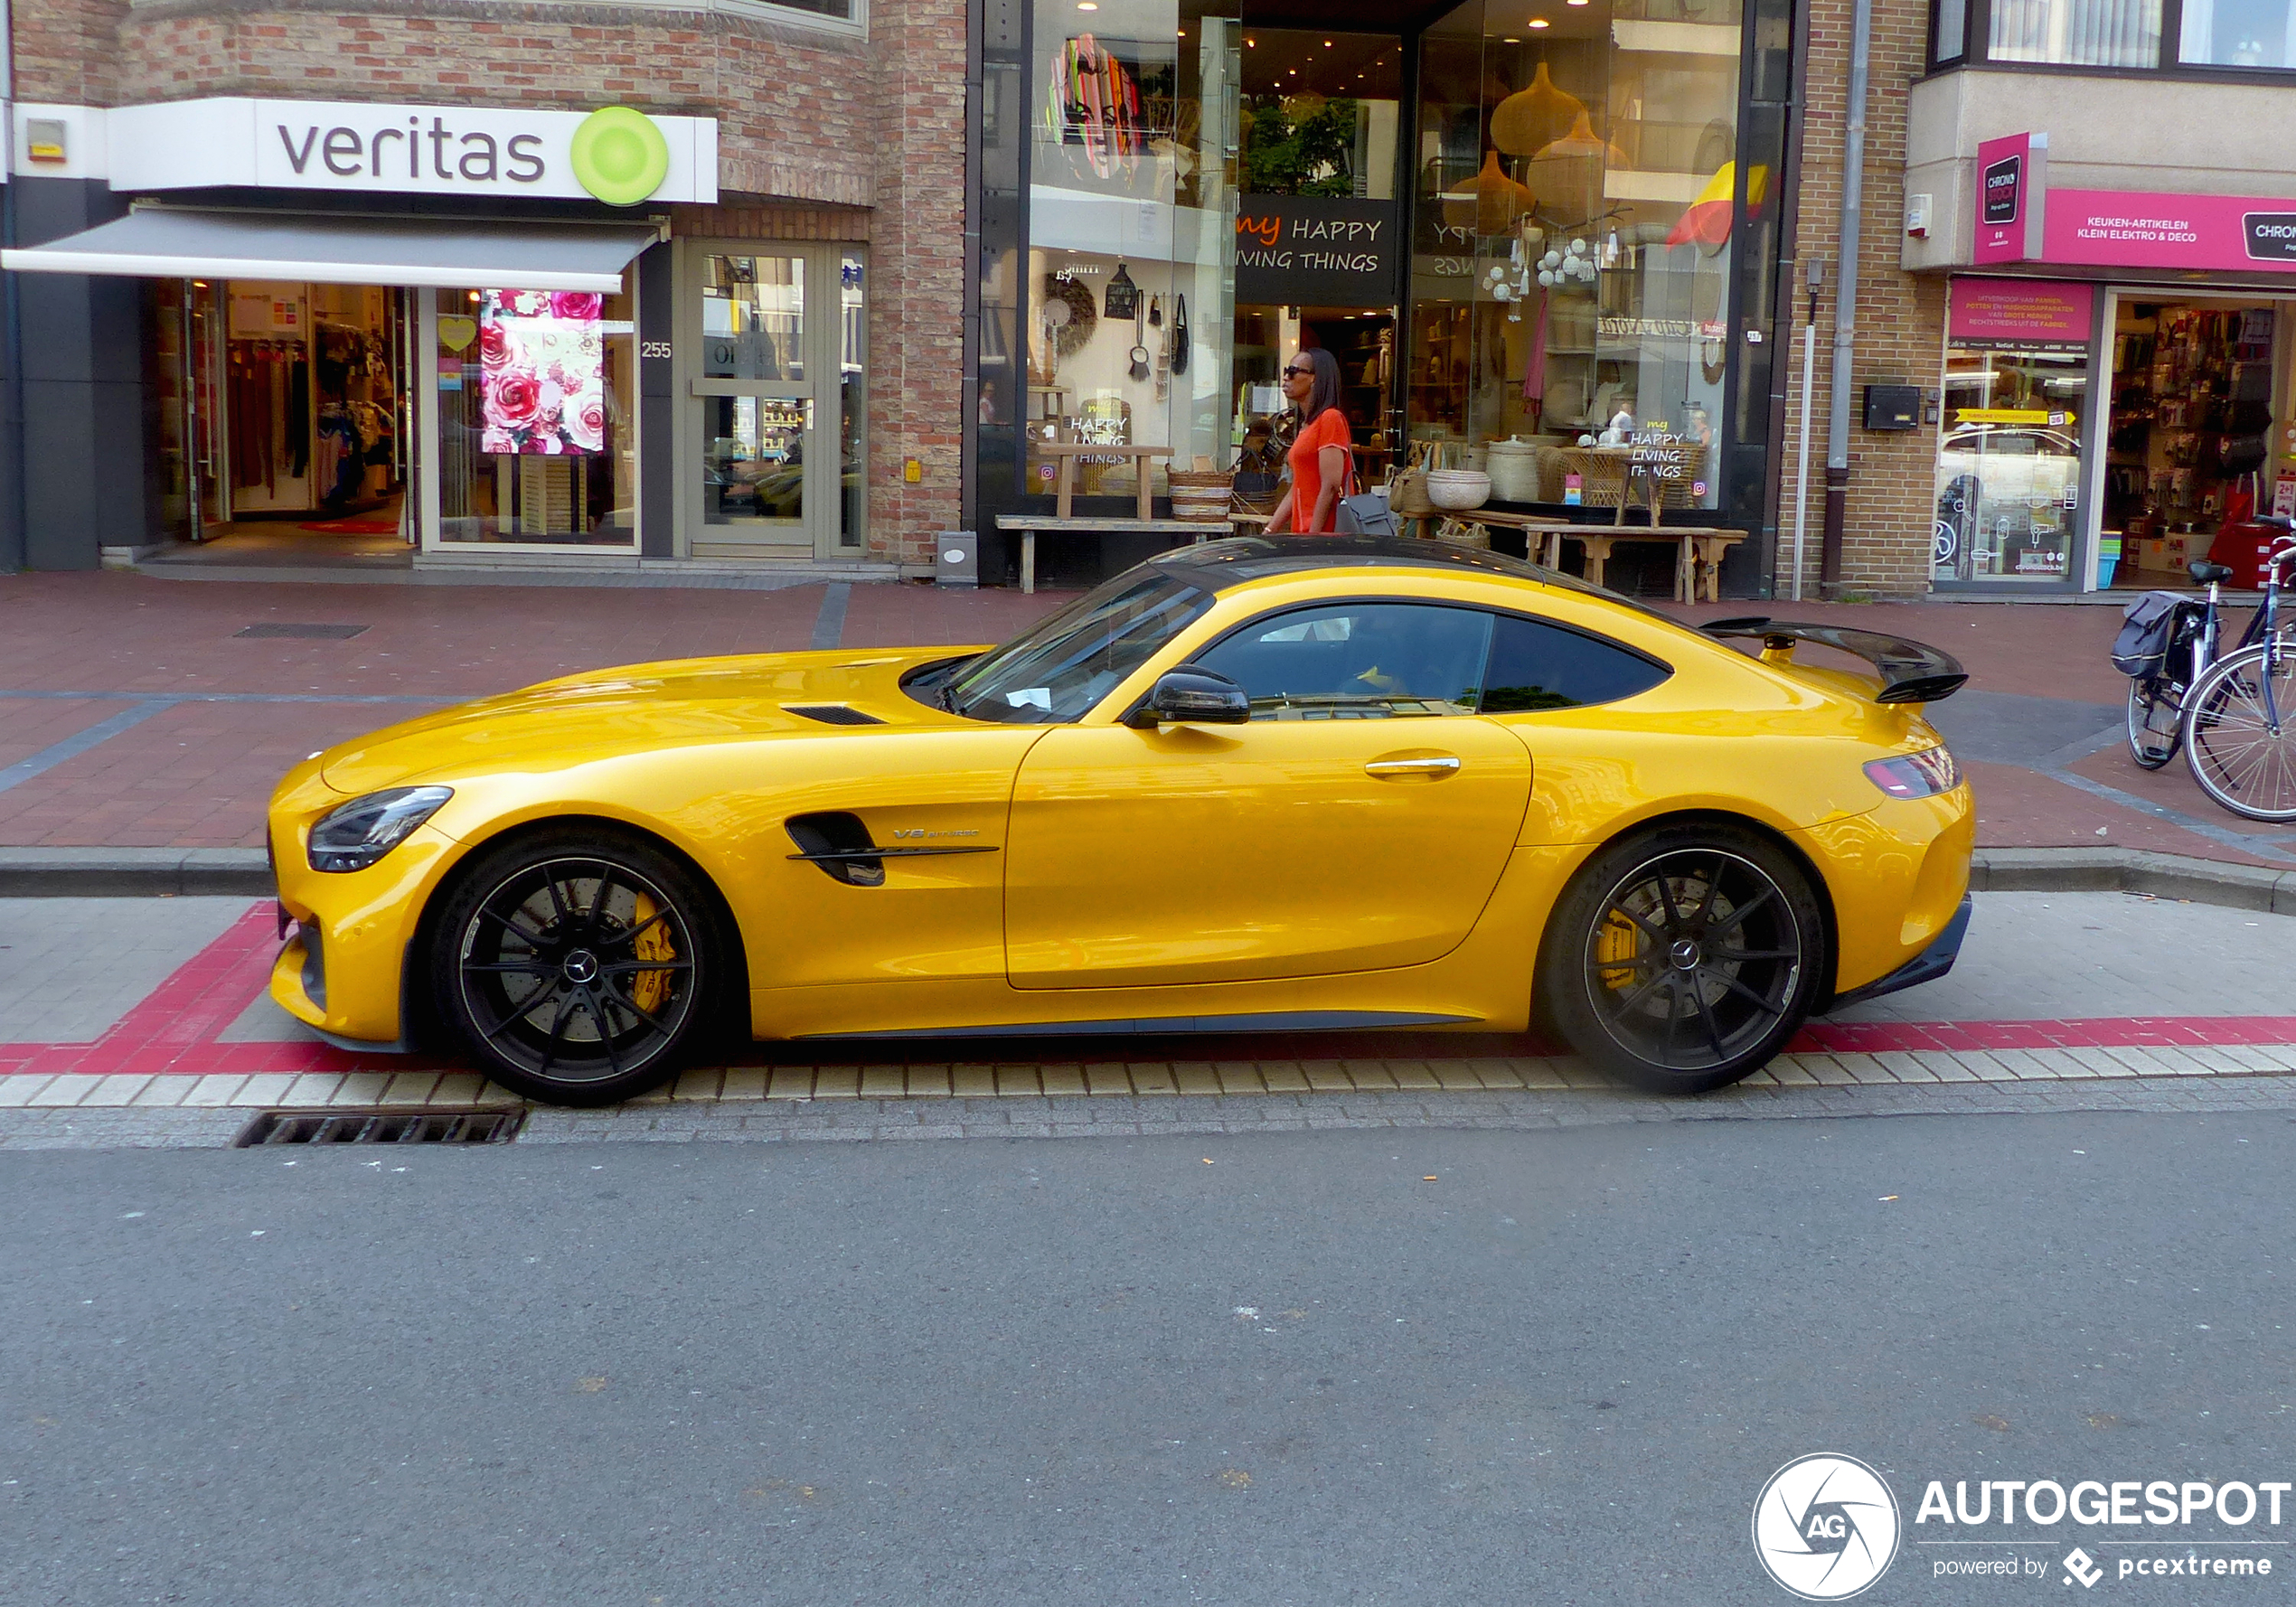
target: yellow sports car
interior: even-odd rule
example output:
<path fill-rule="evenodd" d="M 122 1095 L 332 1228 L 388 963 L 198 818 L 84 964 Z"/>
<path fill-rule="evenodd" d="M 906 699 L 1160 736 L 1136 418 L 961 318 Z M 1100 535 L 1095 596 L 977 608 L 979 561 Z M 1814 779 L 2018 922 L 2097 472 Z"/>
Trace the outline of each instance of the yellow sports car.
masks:
<path fill-rule="evenodd" d="M 1742 1078 L 1782 1048 L 1811 1012 L 1943 974 L 1966 926 L 1973 804 L 1952 757 L 1919 710 L 1966 679 L 1946 654 L 1872 634 L 1755 618 L 1693 630 L 1548 569 L 1435 541 L 1228 540 L 1166 553 L 1084 596 L 999 649 L 815 652 L 661 663 L 571 677 L 410 721 L 315 756 L 282 781 L 268 815 L 287 942 L 271 991 L 292 1014 L 350 1048 L 451 1042 L 511 1089 L 559 1103 L 607 1103 L 655 1085 L 747 1008 L 749 1033 L 769 1038 L 1527 1028 L 1536 1016 L 1586 1058 L 1654 1090 L 1698 1092 Z M 1878 674 L 1796 663 L 1804 641 L 1862 656 Z"/>

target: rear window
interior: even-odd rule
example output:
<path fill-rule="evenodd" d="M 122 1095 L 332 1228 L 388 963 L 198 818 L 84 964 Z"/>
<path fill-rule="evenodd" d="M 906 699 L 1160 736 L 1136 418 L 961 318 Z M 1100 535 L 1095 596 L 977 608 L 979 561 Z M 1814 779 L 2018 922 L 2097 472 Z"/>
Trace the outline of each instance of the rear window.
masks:
<path fill-rule="evenodd" d="M 1668 679 L 1671 669 L 1628 648 L 1550 623 L 1510 615 L 1497 616 L 1479 710 L 1488 714 L 1573 708 L 1616 701 L 1642 692 Z"/>

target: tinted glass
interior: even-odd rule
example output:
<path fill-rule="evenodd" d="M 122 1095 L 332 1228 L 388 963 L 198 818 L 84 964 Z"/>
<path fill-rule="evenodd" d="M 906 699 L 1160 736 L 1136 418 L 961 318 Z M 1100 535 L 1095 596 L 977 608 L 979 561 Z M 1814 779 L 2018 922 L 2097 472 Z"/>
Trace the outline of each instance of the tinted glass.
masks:
<path fill-rule="evenodd" d="M 1136 572 L 1117 578 L 1068 606 L 964 671 L 950 686 L 949 708 L 970 718 L 1010 723 L 1058 723 L 1077 719 L 1211 604 L 1211 594 L 1160 575 L 1140 578 Z"/>
<path fill-rule="evenodd" d="M 1489 646 L 1492 616 L 1474 610 L 1393 603 L 1361 603 L 1322 606 L 1269 616 L 1244 627 L 1197 658 L 1197 663 L 1240 683 L 1251 697 L 1254 719 L 1315 719 L 1435 716 L 1473 712 Z"/>
<path fill-rule="evenodd" d="M 1509 615 L 1498 617 L 1480 710 L 1487 713 L 1569 708 L 1609 702 L 1635 695 L 1664 681 L 1670 672 L 1624 648 L 1556 625 Z"/>

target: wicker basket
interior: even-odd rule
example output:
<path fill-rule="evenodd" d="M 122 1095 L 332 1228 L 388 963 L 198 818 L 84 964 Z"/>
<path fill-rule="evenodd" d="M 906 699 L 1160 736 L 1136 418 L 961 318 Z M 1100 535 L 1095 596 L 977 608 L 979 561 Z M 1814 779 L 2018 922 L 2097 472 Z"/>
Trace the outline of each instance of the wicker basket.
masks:
<path fill-rule="evenodd" d="M 1172 470 L 1169 475 L 1171 501 L 1174 519 L 1213 525 L 1226 524 L 1230 511 L 1232 475 L 1225 471 Z"/>

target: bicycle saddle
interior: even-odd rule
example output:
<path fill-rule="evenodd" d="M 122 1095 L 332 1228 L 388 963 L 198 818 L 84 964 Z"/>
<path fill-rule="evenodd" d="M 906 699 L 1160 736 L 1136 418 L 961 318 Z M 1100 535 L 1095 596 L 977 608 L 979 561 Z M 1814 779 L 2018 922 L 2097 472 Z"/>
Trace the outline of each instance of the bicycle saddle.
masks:
<path fill-rule="evenodd" d="M 2235 572 L 2230 567 L 2203 560 L 2194 560 L 2187 565 L 2187 572 L 2194 583 L 2202 585 L 2232 579 Z"/>

